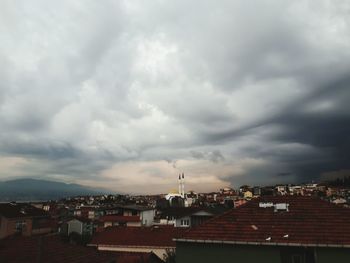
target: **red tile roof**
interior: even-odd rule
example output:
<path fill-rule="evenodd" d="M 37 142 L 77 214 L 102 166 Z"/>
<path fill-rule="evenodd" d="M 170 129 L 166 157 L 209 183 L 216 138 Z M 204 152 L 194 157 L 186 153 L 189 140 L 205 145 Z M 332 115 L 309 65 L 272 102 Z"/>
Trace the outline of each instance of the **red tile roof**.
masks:
<path fill-rule="evenodd" d="M 90 244 L 93 245 L 124 246 L 163 247 L 175 247 L 175 242 L 172 240 L 175 238 L 180 238 L 186 230 L 182 228 L 176 228 L 172 226 L 157 226 L 152 227 L 112 227 L 108 228 L 103 232 L 95 233 Z"/>
<path fill-rule="evenodd" d="M 125 206 L 121 206 L 124 210 L 128 210 L 141 211 L 156 210 L 154 208 L 146 206 L 134 205 L 123 205 Z"/>
<path fill-rule="evenodd" d="M 0 216 L 3 216 L 7 218 L 17 218 L 38 217 L 45 217 L 49 215 L 44 211 L 45 210 L 39 209 L 28 204 L 14 203 L 3 203 L 1 204 L 0 205 Z"/>
<path fill-rule="evenodd" d="M 184 235 L 182 239 L 176 241 L 192 241 L 207 242 L 248 243 L 290 245 L 300 244 L 313 246 L 322 245 L 350 245 L 350 209 L 340 207 L 319 199 L 311 197 L 291 196 L 262 197 L 251 201 L 243 205 L 224 214 L 207 221 L 202 225 L 192 229 Z M 279 211 L 275 212 L 273 207 L 263 208 L 258 206 L 260 202 L 285 203 L 289 204 L 288 211 Z"/>
<path fill-rule="evenodd" d="M 99 221 L 104 222 L 124 222 L 122 223 L 131 222 L 139 222 L 141 221 L 139 216 L 125 216 L 111 215 L 107 215 L 99 218 Z"/>
<path fill-rule="evenodd" d="M 110 255 L 102 254 L 91 248 L 71 244 L 63 242 L 58 236 L 43 236 L 41 242 L 42 246 L 41 253 L 41 262 L 49 262 L 56 263 L 54 262 L 85 263 L 109 263 L 114 258 Z M 1 263 L 20 263 L 24 262 L 29 263 L 34 263 L 38 262 L 39 248 L 39 237 L 14 237 L 1 240 L 0 245 L 0 253 Z"/>
<path fill-rule="evenodd" d="M 90 248 L 79 245 L 75 245 L 63 242 L 59 236 L 55 235 L 49 236 L 42 236 L 41 245 L 42 243 L 41 256 L 41 262 L 62 263 L 108 263 L 112 262 L 125 263 L 139 263 L 162 262 L 154 253 L 145 253 L 139 252 L 135 253 L 123 252 L 98 251 L 94 248 Z M 39 243 L 39 237 L 13 237 L 0 240 L 0 259 L 1 263 L 20 263 L 24 262 L 29 263 L 38 263 Z"/>

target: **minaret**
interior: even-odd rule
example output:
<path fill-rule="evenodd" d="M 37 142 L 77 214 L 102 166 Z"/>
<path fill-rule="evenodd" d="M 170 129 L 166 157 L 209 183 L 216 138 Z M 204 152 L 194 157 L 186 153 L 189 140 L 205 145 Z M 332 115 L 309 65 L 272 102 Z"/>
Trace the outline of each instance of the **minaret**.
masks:
<path fill-rule="evenodd" d="M 179 174 L 178 183 L 178 188 L 179 190 L 178 191 L 181 196 L 182 194 L 182 187 L 181 178 L 181 174 Z"/>
<path fill-rule="evenodd" d="M 182 197 L 185 198 L 185 184 L 184 173 L 182 173 Z"/>

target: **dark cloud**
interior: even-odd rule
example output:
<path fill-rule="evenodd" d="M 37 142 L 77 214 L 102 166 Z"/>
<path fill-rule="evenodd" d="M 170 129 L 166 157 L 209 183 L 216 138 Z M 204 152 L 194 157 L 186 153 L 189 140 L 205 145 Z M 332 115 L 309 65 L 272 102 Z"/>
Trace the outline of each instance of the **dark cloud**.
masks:
<path fill-rule="evenodd" d="M 314 94 L 300 103 L 297 103 L 294 110 L 290 109 L 282 114 L 273 122 L 281 127 L 281 133 L 272 139 L 287 143 L 298 143 L 309 146 L 314 148 L 316 152 L 297 156 L 290 163 L 301 176 L 319 176 L 324 171 L 334 171 L 340 169 L 347 169 L 350 165 L 350 109 L 348 101 L 350 97 L 350 79 L 348 78 L 330 84 L 320 92 Z"/>
<path fill-rule="evenodd" d="M 226 160 L 225 159 L 221 152 L 218 150 L 211 151 L 207 152 L 203 152 L 195 151 L 191 150 L 193 151 L 190 151 L 192 157 L 196 159 L 204 159 L 209 160 L 212 162 L 216 163 L 222 161 Z"/>
<path fill-rule="evenodd" d="M 194 151 L 190 151 L 192 157 L 198 159 L 204 159 L 205 157 L 205 155 L 201 152 Z"/>
<path fill-rule="evenodd" d="M 281 172 L 276 175 L 282 177 L 290 176 L 293 174 L 289 172 Z"/>
<path fill-rule="evenodd" d="M 79 151 L 67 142 L 62 142 L 46 141 L 41 138 L 37 138 L 40 142 L 33 140 L 28 140 L 17 138 L 15 142 L 11 137 L 7 136 L 7 138 L 1 137 L 1 152 L 3 155 L 7 154 L 21 156 L 35 157 L 51 159 L 72 158 L 79 155 Z"/>
<path fill-rule="evenodd" d="M 285 181 L 305 181 L 318 178 L 325 173 L 349 168 L 350 128 L 350 77 L 350 20 L 348 14 L 350 4 L 345 2 L 267 1 L 252 4 L 246 1 L 224 1 L 219 5 L 211 1 L 179 1 L 174 2 L 155 1 L 147 4 L 134 1 L 77 2 L 63 1 L 53 4 L 42 1 L 27 3 L 4 2 L 0 4 L 0 33 L 3 37 L 0 43 L 0 167 L 4 168 L 0 177 L 5 177 L 7 171 L 16 170 L 16 175 L 51 177 L 100 183 L 104 180 L 117 181 L 156 177 L 158 182 L 170 178 L 169 173 L 187 172 L 198 179 L 199 184 L 267 184 Z M 116 166 L 124 168 L 123 174 L 132 171 L 129 178 L 112 169 Z M 136 169 L 141 162 L 146 169 Z M 5 164 L 10 157 L 11 165 Z"/>
<path fill-rule="evenodd" d="M 217 163 L 215 162 L 224 161 L 225 159 L 224 157 L 219 150 L 214 150 L 216 151 L 211 152 L 208 154 L 211 161 Z"/>

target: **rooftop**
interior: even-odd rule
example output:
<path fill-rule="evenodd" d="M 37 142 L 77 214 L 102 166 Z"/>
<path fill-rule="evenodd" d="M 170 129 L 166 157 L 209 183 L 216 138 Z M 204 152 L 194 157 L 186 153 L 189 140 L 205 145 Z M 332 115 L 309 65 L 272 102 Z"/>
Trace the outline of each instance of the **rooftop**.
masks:
<path fill-rule="evenodd" d="M 339 207 L 317 198 L 298 196 L 270 196 L 255 199 L 239 207 L 212 219 L 201 225 L 190 230 L 180 239 L 176 241 L 195 242 L 204 242 L 242 244 L 285 245 L 330 246 L 350 246 L 350 209 Z M 277 206 L 272 206 L 268 204 L 276 204 L 280 204 Z M 282 209 L 276 211 L 276 207 Z"/>
<path fill-rule="evenodd" d="M 108 263 L 112 262 L 129 263 L 133 263 L 162 262 L 155 254 L 138 252 L 137 253 L 123 252 L 96 251 L 96 249 L 67 243 L 62 241 L 60 237 L 56 235 L 50 235 L 52 236 L 34 237 L 14 237 L 0 240 L 0 253 L 1 263 L 20 263 L 24 262 L 29 263 L 35 263 L 39 262 L 39 251 L 41 251 L 40 262 L 54 262 L 77 263 Z M 19 246 L 21 249 L 21 253 L 18 253 Z"/>
<path fill-rule="evenodd" d="M 0 216 L 3 216 L 7 218 L 15 218 L 36 217 L 44 217 L 49 215 L 43 210 L 30 205 L 31 204 L 11 203 L 0 203 Z"/>
<path fill-rule="evenodd" d="M 154 208 L 145 206 L 135 205 L 126 205 L 121 207 L 124 209 L 125 209 L 137 211 L 141 211 L 154 210 Z"/>
<path fill-rule="evenodd" d="M 175 238 L 180 238 L 186 230 L 182 228 L 176 228 L 172 226 L 156 226 L 152 227 L 112 227 L 108 228 L 103 232 L 95 233 L 90 244 L 96 246 L 100 245 L 117 246 L 129 246 L 152 247 L 175 247 L 175 242 L 172 240 Z"/>
<path fill-rule="evenodd" d="M 54 258 L 55 262 L 88 263 L 107 263 L 111 262 L 111 256 L 105 255 L 98 252 L 94 249 L 62 242 L 58 236 L 44 236 L 40 242 L 40 237 L 20 237 L 8 238 L 0 241 L 0 254 L 1 262 L 16 263 L 25 262 L 29 263 L 33 262 L 34 263 L 39 261 L 39 248 L 41 245 L 41 262 L 51 262 Z M 21 253 L 18 253 L 18 248 L 21 248 Z"/>

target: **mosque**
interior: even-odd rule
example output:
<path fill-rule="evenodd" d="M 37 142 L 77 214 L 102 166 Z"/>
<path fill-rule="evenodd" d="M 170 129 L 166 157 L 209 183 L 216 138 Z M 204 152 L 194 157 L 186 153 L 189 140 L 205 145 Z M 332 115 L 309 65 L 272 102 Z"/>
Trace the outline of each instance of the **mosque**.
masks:
<path fill-rule="evenodd" d="M 184 173 L 181 174 L 183 175 L 179 174 L 178 181 L 178 191 L 174 190 L 173 190 L 165 196 L 165 198 L 168 202 L 170 207 L 175 206 L 184 206 L 186 198 L 185 189 L 185 180 Z"/>
<path fill-rule="evenodd" d="M 185 189 L 185 177 L 184 173 L 180 174 L 179 173 L 178 182 L 178 190 L 171 190 L 165 197 L 162 202 L 162 207 L 166 206 L 167 207 L 187 207 L 192 205 L 198 197 L 198 194 L 193 191 L 190 191 L 190 192 L 186 194 Z"/>

